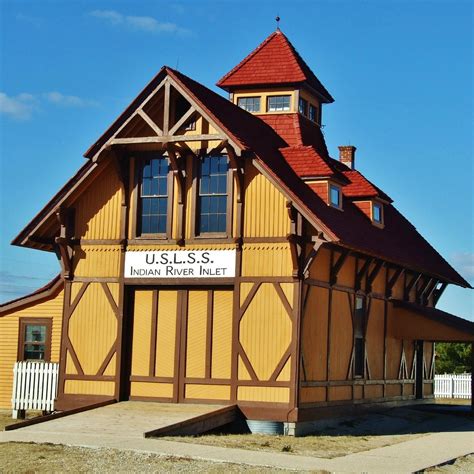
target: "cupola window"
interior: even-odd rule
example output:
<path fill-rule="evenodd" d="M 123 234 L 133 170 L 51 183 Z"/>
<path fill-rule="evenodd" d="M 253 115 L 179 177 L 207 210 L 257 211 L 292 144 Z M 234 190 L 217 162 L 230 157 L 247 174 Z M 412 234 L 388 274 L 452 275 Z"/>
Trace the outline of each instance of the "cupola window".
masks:
<path fill-rule="evenodd" d="M 341 189 L 340 187 L 333 184 L 330 184 L 329 189 L 329 201 L 331 206 L 339 208 L 342 208 L 342 196 Z"/>
<path fill-rule="evenodd" d="M 249 112 L 260 112 L 260 97 L 239 97 L 237 103 L 238 106 Z"/>
<path fill-rule="evenodd" d="M 269 112 L 286 111 L 290 111 L 290 99 L 291 99 L 290 95 L 280 95 L 278 96 L 272 96 L 268 97 L 267 102 L 267 109 Z"/>
<path fill-rule="evenodd" d="M 305 116 L 309 115 L 308 114 L 308 102 L 304 99 L 300 97 L 299 100 L 299 113 Z"/>
<path fill-rule="evenodd" d="M 379 224 L 383 224 L 383 209 L 382 204 L 377 202 L 373 202 L 372 207 L 372 216 L 373 222 Z"/>
<path fill-rule="evenodd" d="M 310 104 L 309 107 L 309 113 L 308 118 L 312 121 L 316 123 L 319 123 L 318 114 L 318 108 L 312 104 Z"/>

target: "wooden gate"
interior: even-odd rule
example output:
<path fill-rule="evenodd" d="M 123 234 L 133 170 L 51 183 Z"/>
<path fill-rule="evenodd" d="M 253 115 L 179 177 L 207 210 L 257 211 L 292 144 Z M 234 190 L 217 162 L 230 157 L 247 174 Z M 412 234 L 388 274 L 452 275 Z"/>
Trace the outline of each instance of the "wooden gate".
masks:
<path fill-rule="evenodd" d="M 230 393 L 232 336 L 232 291 L 225 289 L 135 289 L 133 301 L 133 323 L 131 347 L 130 392 L 130 399 L 149 399 L 178 402 L 203 401 L 230 401 Z"/>

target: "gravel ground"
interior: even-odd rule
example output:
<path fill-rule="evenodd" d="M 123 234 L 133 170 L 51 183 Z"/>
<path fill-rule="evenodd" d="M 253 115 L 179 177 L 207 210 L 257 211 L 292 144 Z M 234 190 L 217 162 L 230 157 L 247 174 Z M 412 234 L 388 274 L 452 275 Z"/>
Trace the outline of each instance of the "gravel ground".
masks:
<path fill-rule="evenodd" d="M 224 463 L 214 463 L 183 458 L 178 458 L 145 453 L 107 449 L 96 449 L 47 444 L 21 443 L 1 443 L 0 448 L 0 473 L 34 473 L 61 472 L 90 473 L 119 473 L 166 472 L 176 473 L 193 472 L 222 473 L 226 472 L 235 473 L 246 472 L 250 473 L 291 472 L 282 470 L 278 471 L 274 469 Z"/>

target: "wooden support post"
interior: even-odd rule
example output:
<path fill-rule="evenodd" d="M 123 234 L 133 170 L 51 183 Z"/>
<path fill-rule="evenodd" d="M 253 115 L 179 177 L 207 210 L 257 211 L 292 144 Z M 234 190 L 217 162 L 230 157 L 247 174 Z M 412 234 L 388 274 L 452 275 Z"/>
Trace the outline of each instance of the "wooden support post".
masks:
<path fill-rule="evenodd" d="M 378 274 L 382 268 L 384 264 L 384 262 L 380 260 L 376 262 L 374 268 L 368 273 L 366 283 L 366 292 L 371 294 L 372 290 L 372 286 Z"/>
<path fill-rule="evenodd" d="M 65 208 L 61 207 L 56 210 L 56 216 L 60 226 L 60 231 L 59 236 L 56 237 L 54 241 L 57 254 L 61 264 L 63 277 L 66 279 L 72 279 L 73 275 L 73 267 L 72 263 L 73 253 L 73 247 L 71 242 L 73 237 L 74 219 L 74 210 L 71 208 Z"/>
<path fill-rule="evenodd" d="M 393 288 L 397 282 L 400 276 L 403 274 L 404 270 L 403 268 L 397 268 L 391 278 L 388 279 L 386 285 L 386 291 L 385 293 L 387 298 L 390 298 L 392 295 Z M 388 278 L 388 273 L 387 276 Z"/>
<path fill-rule="evenodd" d="M 406 283 L 404 291 L 404 300 L 408 301 L 411 290 L 413 289 L 418 282 L 422 275 L 421 273 L 417 273 L 412 276 L 411 280 Z"/>
<path fill-rule="evenodd" d="M 362 280 L 365 276 L 374 260 L 373 258 L 367 258 L 364 263 L 362 267 L 359 271 L 356 272 L 355 283 L 354 289 L 356 292 L 360 290 L 362 286 Z"/>
<path fill-rule="evenodd" d="M 348 249 L 342 249 L 340 254 L 335 263 L 331 265 L 330 274 L 330 285 L 335 285 L 337 282 L 337 278 L 338 274 L 350 253 Z"/>

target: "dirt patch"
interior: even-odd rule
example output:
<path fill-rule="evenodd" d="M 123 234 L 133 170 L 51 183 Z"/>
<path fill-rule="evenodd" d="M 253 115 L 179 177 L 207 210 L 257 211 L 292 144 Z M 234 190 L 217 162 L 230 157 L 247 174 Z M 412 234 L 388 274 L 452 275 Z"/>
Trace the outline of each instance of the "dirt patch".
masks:
<path fill-rule="evenodd" d="M 0 447 L 0 472 L 26 473 L 65 472 L 86 473 L 149 472 L 177 472 L 235 473 L 246 472 L 250 473 L 293 472 L 289 471 L 224 463 L 215 463 L 204 461 L 151 454 L 100 448 L 96 449 L 47 444 L 19 443 L 2 443 Z"/>

